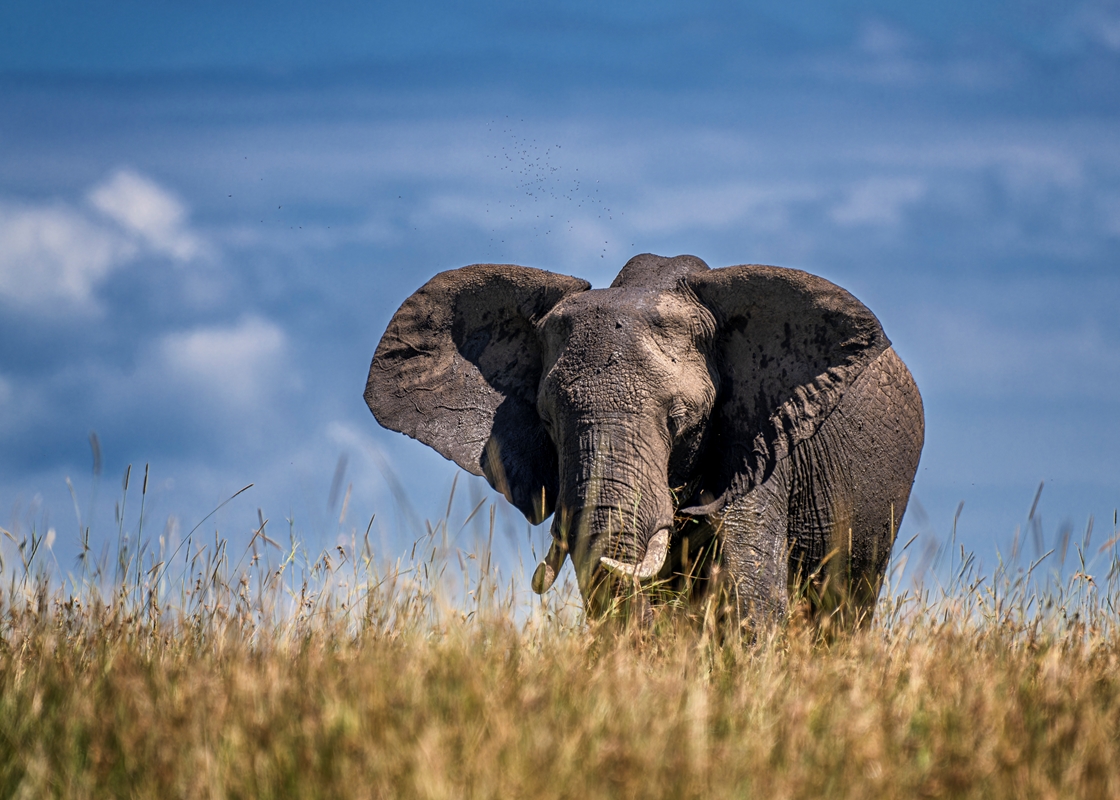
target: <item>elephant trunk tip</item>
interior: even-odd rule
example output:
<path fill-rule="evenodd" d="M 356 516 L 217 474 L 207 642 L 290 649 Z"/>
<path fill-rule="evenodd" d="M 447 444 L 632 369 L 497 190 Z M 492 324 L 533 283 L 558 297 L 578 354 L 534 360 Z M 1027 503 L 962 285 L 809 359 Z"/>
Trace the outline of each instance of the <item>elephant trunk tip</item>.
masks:
<path fill-rule="evenodd" d="M 643 581 L 649 580 L 657 575 L 664 565 L 668 553 L 669 543 L 669 529 L 662 528 L 649 541 L 645 554 L 640 563 L 625 563 L 605 556 L 600 559 L 600 563 L 611 573 L 619 577 Z"/>

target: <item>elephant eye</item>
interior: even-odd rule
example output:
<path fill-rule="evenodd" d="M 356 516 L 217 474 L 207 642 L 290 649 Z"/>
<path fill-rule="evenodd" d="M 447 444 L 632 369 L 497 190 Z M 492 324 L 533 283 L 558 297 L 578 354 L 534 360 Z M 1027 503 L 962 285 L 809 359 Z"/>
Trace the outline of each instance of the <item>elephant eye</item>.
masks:
<path fill-rule="evenodd" d="M 675 435 L 681 432 L 686 426 L 688 411 L 687 407 L 678 403 L 670 409 L 668 421 L 670 432 Z"/>

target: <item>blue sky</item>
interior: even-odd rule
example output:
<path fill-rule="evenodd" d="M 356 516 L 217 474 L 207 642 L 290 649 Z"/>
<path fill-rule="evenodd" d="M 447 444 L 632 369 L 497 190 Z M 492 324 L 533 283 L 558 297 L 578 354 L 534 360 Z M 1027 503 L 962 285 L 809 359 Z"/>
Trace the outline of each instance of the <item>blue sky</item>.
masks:
<path fill-rule="evenodd" d="M 804 268 L 841 284 L 870 306 L 917 378 L 927 409 L 927 442 L 902 536 L 946 537 L 961 500 L 960 537 L 990 562 L 1024 523 L 1039 481 L 1047 481 L 1039 506 L 1046 541 L 1095 517 L 1098 544 L 1112 535 L 1113 509 L 1120 505 L 1120 275 L 1120 2 L 799 3 L 412 3 L 5 3 L 0 19 L 0 526 L 54 528 L 59 563 L 70 569 L 78 527 L 67 476 L 97 542 L 115 541 L 114 509 L 126 465 L 152 464 L 146 527 L 177 537 L 244 484 L 255 485 L 214 518 L 223 536 L 248 539 L 258 511 L 318 547 L 378 514 L 378 545 L 389 558 L 407 552 L 417 518 L 442 516 L 455 468 L 425 447 L 377 427 L 360 397 L 373 348 L 398 303 L 437 271 L 480 261 L 508 261 L 580 275 L 601 286 L 636 252 L 695 253 L 713 266 L 757 262 Z M 473 479 L 460 482 L 459 517 L 490 490 Z M 89 432 L 99 437 L 105 469 L 94 477 Z M 498 516 L 525 541 L 516 513 L 501 507 Z M 135 495 L 126 511 L 126 530 L 137 527 Z"/>

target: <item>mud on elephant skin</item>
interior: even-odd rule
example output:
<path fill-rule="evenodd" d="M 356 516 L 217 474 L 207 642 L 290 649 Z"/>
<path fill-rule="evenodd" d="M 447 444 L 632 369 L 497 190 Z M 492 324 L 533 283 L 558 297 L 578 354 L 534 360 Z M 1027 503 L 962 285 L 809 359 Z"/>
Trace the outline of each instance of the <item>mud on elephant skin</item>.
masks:
<path fill-rule="evenodd" d="M 533 589 L 544 593 L 570 555 L 588 612 L 599 613 L 637 586 L 668 583 L 709 589 L 717 573 L 745 623 L 783 614 L 792 595 L 807 587 L 818 603 L 841 586 L 848 605 L 870 615 L 916 472 L 924 435 L 922 403 L 916 385 L 873 314 L 849 293 L 823 279 L 798 270 L 751 264 L 712 269 L 695 256 L 631 258 L 608 289 L 594 290 L 582 279 L 515 265 L 480 264 L 439 273 L 401 305 L 378 344 L 364 396 L 379 424 L 418 439 L 473 474 L 482 475 L 534 524 L 554 515 L 551 549 L 533 576 Z"/>

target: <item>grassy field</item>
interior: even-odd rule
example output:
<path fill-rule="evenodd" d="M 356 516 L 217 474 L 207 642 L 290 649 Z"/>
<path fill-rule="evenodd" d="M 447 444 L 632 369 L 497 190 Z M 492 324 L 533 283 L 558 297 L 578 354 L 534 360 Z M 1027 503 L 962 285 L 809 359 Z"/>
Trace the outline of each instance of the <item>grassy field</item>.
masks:
<path fill-rule="evenodd" d="M 271 538 L 264 522 L 244 554 L 216 538 L 203 545 L 191 537 L 172 553 L 135 547 L 121 528 L 114 564 L 84 562 L 80 577 L 61 582 L 45 565 L 43 539 L 34 531 L 6 536 L 0 628 L 0 794 L 4 797 L 502 797 L 760 797 L 1054 797 L 1120 797 L 1120 591 L 1115 540 L 1091 551 L 1105 562 L 1090 579 L 1083 567 L 1090 541 L 1070 544 L 1066 579 L 1045 579 L 1032 561 L 981 576 L 966 555 L 947 548 L 939 583 L 903 592 L 886 588 L 874 625 L 857 633 L 823 632 L 794 618 L 749 643 L 720 636 L 701 611 L 665 610 L 649 631 L 583 622 L 570 584 L 541 603 L 490 566 L 486 541 L 472 554 L 449 545 L 446 520 L 417 544 L 411 563 L 380 564 L 357 531 L 352 545 L 313 556 Z"/>

